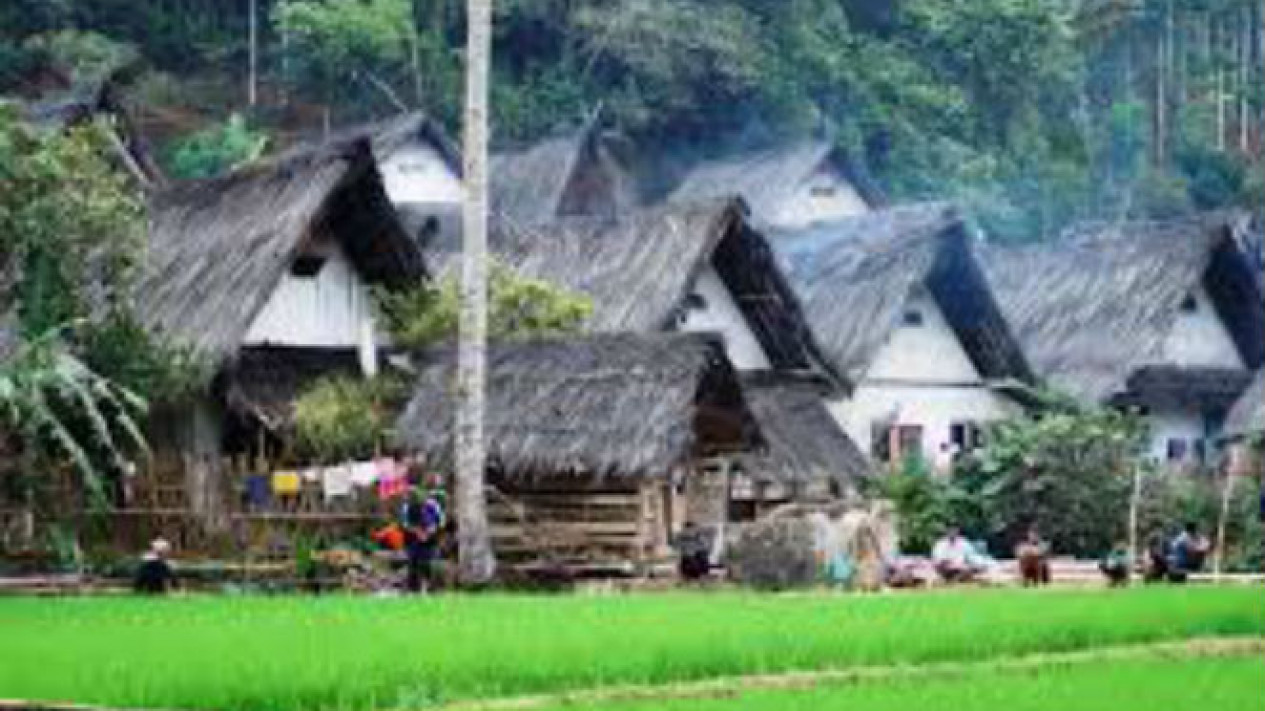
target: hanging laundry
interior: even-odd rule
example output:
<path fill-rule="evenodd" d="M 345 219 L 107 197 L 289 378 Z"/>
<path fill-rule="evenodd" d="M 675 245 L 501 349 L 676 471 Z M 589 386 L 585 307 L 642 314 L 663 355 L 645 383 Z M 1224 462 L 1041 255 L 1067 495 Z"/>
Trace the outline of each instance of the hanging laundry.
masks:
<path fill-rule="evenodd" d="M 378 494 L 380 499 L 386 500 L 402 496 L 408 490 L 407 468 L 394 460 L 385 458 L 378 460 Z"/>
<path fill-rule="evenodd" d="M 318 483 L 322 481 L 322 469 L 318 467 L 314 467 L 301 470 L 300 475 L 302 482 L 309 483 Z"/>
<path fill-rule="evenodd" d="M 352 492 L 352 469 L 350 465 L 341 465 L 332 467 L 324 468 L 322 475 L 324 495 L 327 500 L 337 498 L 349 496 Z"/>
<path fill-rule="evenodd" d="M 245 481 L 244 499 L 248 507 L 259 508 L 266 508 L 270 502 L 272 492 L 268 476 L 254 474 L 248 476 Z"/>
<path fill-rule="evenodd" d="M 299 493 L 301 486 L 301 482 L 300 475 L 294 471 L 279 471 L 273 473 L 271 478 L 272 490 L 275 495 L 282 496 L 293 496 Z"/>
<path fill-rule="evenodd" d="M 352 485 L 363 487 L 371 486 L 377 482 L 379 474 L 377 462 L 371 461 L 355 462 L 350 465 L 351 475 L 350 473 Z"/>

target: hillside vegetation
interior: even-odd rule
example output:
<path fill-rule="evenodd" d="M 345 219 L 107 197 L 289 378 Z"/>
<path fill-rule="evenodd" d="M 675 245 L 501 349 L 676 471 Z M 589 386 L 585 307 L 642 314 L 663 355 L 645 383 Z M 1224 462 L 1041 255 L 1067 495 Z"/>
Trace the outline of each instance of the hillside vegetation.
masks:
<path fill-rule="evenodd" d="M 676 157 L 806 133 L 831 135 L 857 157 L 895 199 L 949 197 L 967 204 L 999 236 L 1016 239 L 1048 238 L 1073 219 L 1168 215 L 1224 206 L 1259 206 L 1265 198 L 1261 150 L 1265 105 L 1265 5 L 1259 0 L 499 0 L 496 5 L 495 134 L 501 143 L 534 139 L 597 112 L 651 150 Z M 174 173 L 200 177 L 257 155 L 260 137 L 281 145 L 301 133 L 420 106 L 453 125 L 461 91 L 462 3 L 457 0 L 181 0 L 141 3 L 124 0 L 7 0 L 0 9 L 0 91 L 29 95 L 126 64 L 149 129 Z"/>

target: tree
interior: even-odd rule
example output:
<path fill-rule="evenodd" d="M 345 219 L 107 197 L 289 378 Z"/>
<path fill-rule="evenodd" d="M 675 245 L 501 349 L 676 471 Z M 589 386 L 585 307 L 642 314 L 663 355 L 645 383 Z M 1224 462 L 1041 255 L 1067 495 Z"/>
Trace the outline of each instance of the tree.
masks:
<path fill-rule="evenodd" d="M 545 281 L 524 277 L 500 263 L 492 262 L 490 266 L 488 324 L 488 336 L 493 339 L 513 339 L 536 338 L 577 331 L 592 312 L 592 304 L 588 298 L 559 288 Z M 425 284 L 406 291 L 375 291 L 377 309 L 384 317 L 395 344 L 410 348 L 424 348 L 438 342 L 453 340 L 458 333 L 461 305 L 461 291 L 457 279 L 451 276 L 436 284 Z"/>
<path fill-rule="evenodd" d="M 320 380 L 304 391 L 295 403 L 295 437 L 300 454 L 316 461 L 330 463 L 372 456 L 387 435 L 404 389 L 401 382 L 387 376 L 364 379 L 343 376 Z"/>
<path fill-rule="evenodd" d="M 268 145 L 268 137 L 264 132 L 250 128 L 240 114 L 233 113 L 222 125 L 213 125 L 176 142 L 171 152 L 169 161 L 170 171 L 174 177 L 185 179 L 198 179 L 215 177 L 261 157 Z"/>
<path fill-rule="evenodd" d="M 458 527 L 459 575 L 465 584 L 485 584 L 493 578 L 496 569 L 486 508 L 485 488 L 486 448 L 484 438 L 486 379 L 487 305 L 488 149 L 488 89 L 491 54 L 492 0 L 467 0 L 466 93 L 463 138 L 465 193 L 463 217 L 463 247 L 457 376 L 456 457 L 456 519 Z"/>

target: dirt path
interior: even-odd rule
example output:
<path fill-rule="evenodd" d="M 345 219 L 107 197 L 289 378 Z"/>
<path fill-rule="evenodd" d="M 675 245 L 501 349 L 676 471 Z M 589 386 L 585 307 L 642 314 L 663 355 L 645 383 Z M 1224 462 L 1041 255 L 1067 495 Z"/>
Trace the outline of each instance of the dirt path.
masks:
<path fill-rule="evenodd" d="M 784 689 L 805 689 L 820 685 L 933 677 L 942 678 L 998 671 L 1019 671 L 1105 662 L 1186 659 L 1259 655 L 1265 653 L 1265 637 L 1233 637 L 1229 638 L 1208 638 L 1035 655 L 977 662 L 949 662 L 726 677 L 661 685 L 626 685 L 542 695 L 459 702 L 439 707 L 440 711 L 529 711 L 566 705 L 655 700 L 701 698 L 720 698 L 751 690 Z"/>

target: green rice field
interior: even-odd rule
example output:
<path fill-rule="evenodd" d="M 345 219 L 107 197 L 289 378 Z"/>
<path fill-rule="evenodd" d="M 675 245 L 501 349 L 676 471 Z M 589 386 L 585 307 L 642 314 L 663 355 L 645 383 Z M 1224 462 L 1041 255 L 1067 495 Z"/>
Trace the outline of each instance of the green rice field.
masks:
<path fill-rule="evenodd" d="M 1265 660 L 1258 657 L 1235 657 L 1224 659 L 1210 659 L 1121 662 L 1104 665 L 1080 664 L 1023 672 L 990 671 L 943 678 L 862 682 L 844 685 L 825 685 L 808 689 L 739 691 L 712 698 L 687 698 L 674 700 L 572 705 L 542 708 L 538 711 L 901 711 L 921 709 L 963 711 L 1156 711 L 1160 710 L 1259 711 L 1265 708 Z"/>
<path fill-rule="evenodd" d="M 1123 591 L 980 591 L 863 597 L 826 595 L 682 594 L 589 597 L 449 596 L 416 599 L 255 597 L 0 599 L 0 698 L 55 700 L 123 707 L 271 711 L 422 709 L 454 701 L 550 693 L 622 685 L 657 685 L 728 676 L 994 659 L 1196 638 L 1265 636 L 1265 599 L 1258 588 L 1158 588 Z"/>

